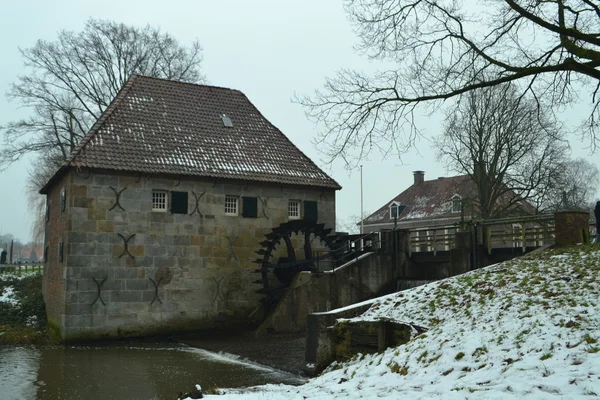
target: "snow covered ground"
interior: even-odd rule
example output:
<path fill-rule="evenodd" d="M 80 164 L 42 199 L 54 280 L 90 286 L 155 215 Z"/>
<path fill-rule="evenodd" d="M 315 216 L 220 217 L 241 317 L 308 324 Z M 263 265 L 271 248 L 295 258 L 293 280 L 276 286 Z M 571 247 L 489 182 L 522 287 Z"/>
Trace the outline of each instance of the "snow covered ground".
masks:
<path fill-rule="evenodd" d="M 19 301 L 15 294 L 14 289 L 12 286 L 8 286 L 1 289 L 0 287 L 0 302 L 2 302 L 10 304 L 14 306 L 18 305 Z"/>
<path fill-rule="evenodd" d="M 581 246 L 559 251 L 549 251 L 489 267 L 399 293 L 379 298 L 358 320 L 376 320 L 383 317 L 428 327 L 429 331 L 403 345 L 378 354 L 358 356 L 347 362 L 334 364 L 320 376 L 301 386 L 269 385 L 241 390 L 224 389 L 218 399 L 267 399 L 276 400 L 315 399 L 401 399 L 590 399 L 600 395 L 600 267 L 600 248 L 596 246 Z"/>

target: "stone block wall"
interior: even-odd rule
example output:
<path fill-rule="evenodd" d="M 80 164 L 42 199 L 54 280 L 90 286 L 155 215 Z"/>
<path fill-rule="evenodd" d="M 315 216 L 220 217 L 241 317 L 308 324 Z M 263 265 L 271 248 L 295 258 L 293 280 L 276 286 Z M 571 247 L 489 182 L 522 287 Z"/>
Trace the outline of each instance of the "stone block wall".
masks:
<path fill-rule="evenodd" d="M 253 261 L 264 237 L 274 227 L 288 220 L 288 200 L 317 201 L 319 221 L 333 228 L 335 221 L 335 191 L 327 189 L 284 186 L 251 182 L 189 179 L 176 177 L 115 175 L 99 171 L 70 172 L 66 176 L 68 227 L 65 233 L 64 292 L 64 310 L 61 320 L 63 340 L 72 340 L 111 336 L 133 336 L 185 330 L 216 328 L 247 323 L 249 314 L 258 307 L 260 296 L 254 292 L 261 286 L 251 283 L 260 277 L 253 271 L 259 267 Z M 187 214 L 152 211 L 152 190 L 188 192 Z M 240 197 L 238 208 L 242 206 L 241 197 L 258 197 L 257 218 L 224 215 L 225 195 Z M 60 267 L 47 263 L 48 277 L 52 276 Z M 46 299 L 49 309 L 56 308 L 57 301 L 47 295 Z M 47 241 L 56 241 L 55 234 L 51 232 Z"/>

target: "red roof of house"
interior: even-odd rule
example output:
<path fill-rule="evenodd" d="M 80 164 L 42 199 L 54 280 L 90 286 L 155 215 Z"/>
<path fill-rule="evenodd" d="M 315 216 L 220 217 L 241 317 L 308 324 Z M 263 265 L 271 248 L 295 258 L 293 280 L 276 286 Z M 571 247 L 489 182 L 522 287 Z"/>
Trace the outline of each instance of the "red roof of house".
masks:
<path fill-rule="evenodd" d="M 461 199 L 471 198 L 476 199 L 477 193 L 473 180 L 466 174 L 461 176 L 442 178 L 416 183 L 389 201 L 374 213 L 364 219 L 363 223 L 367 225 L 374 224 L 386 224 L 395 222 L 390 215 L 390 207 L 393 202 L 406 206 L 398 217 L 396 222 L 404 222 L 410 220 L 421 220 L 455 218 L 461 217 L 461 213 L 452 211 L 453 199 L 457 196 Z M 535 209 L 528 201 L 522 200 L 516 204 L 520 213 L 535 214 Z M 507 197 L 515 196 L 514 192 L 510 191 L 506 193 Z"/>
<path fill-rule="evenodd" d="M 225 88 L 172 81 L 141 76 L 132 76 L 73 152 L 63 169 L 69 167 L 82 167 L 134 172 L 236 179 L 341 189 L 340 185 L 323 171 L 301 151 L 278 129 L 267 120 L 242 92 Z M 223 115 L 232 121 L 232 127 L 225 126 Z M 52 180 L 40 192 L 45 193 Z"/>
<path fill-rule="evenodd" d="M 406 206 L 397 219 L 398 222 L 408 220 L 439 218 L 454 217 L 459 217 L 460 213 L 452 212 L 452 197 L 457 195 L 463 198 L 471 197 L 475 191 L 475 186 L 468 175 L 454 177 L 442 178 L 422 182 L 418 184 L 414 184 L 391 200 L 364 220 L 364 224 L 373 224 L 392 223 L 395 221 L 390 216 L 390 207 L 393 202 Z"/>

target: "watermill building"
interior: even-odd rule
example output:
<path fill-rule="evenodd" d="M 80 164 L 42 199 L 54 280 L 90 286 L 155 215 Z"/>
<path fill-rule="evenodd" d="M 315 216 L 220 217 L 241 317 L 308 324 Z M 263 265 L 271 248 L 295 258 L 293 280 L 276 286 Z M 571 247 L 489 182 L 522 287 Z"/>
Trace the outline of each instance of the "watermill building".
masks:
<path fill-rule="evenodd" d="M 245 324 L 260 305 L 260 283 L 255 270 L 256 251 L 274 227 L 292 220 L 309 220 L 332 228 L 335 222 L 335 195 L 340 186 L 305 155 L 279 130 L 268 121 L 241 91 L 217 87 L 176 82 L 133 75 L 64 164 L 40 191 L 47 196 L 44 280 L 44 293 L 49 321 L 65 341 L 94 338 L 144 335 L 186 330 L 220 328 Z"/>

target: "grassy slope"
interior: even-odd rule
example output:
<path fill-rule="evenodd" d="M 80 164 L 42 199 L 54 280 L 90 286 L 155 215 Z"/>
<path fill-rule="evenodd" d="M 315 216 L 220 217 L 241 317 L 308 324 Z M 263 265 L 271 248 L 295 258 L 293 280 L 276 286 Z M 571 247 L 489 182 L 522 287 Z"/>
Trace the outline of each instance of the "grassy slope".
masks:
<path fill-rule="evenodd" d="M 299 388 L 266 386 L 259 397 L 254 393 L 249 397 L 277 399 L 310 398 L 401 398 L 405 394 L 411 398 L 476 399 L 512 398 L 557 399 L 595 398 L 600 393 L 600 248 L 596 246 L 579 246 L 568 249 L 549 251 L 500 264 L 403 292 L 380 298 L 360 319 L 374 320 L 383 317 L 430 327 L 428 332 L 406 344 L 375 355 L 359 356 L 346 363 L 334 365 L 321 376 Z"/>

